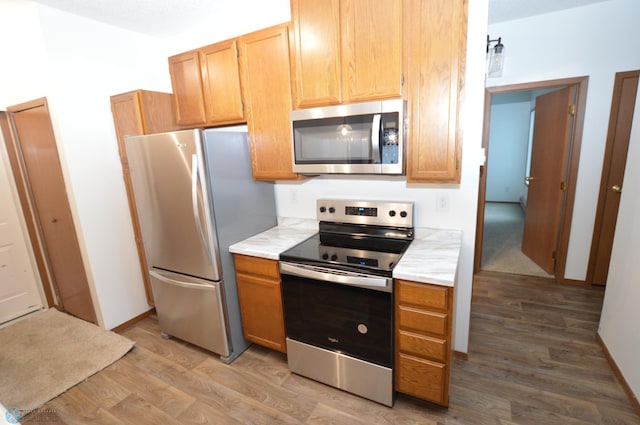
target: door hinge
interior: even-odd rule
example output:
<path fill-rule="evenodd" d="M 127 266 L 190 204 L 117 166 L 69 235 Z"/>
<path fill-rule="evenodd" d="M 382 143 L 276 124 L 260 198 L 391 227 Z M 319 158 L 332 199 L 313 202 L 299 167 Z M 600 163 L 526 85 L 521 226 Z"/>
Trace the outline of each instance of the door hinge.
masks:
<path fill-rule="evenodd" d="M 460 169 L 460 160 L 458 159 L 456 159 L 455 169 L 458 170 Z"/>
<path fill-rule="evenodd" d="M 555 260 L 557 259 L 557 251 L 554 250 L 552 253 L 552 259 Z"/>
<path fill-rule="evenodd" d="M 575 114 L 576 108 L 575 104 L 571 104 L 570 106 L 569 104 L 569 111 L 568 109 L 569 115 L 574 116 Z"/>
<path fill-rule="evenodd" d="M 565 190 L 566 192 L 567 187 L 567 183 L 564 181 L 563 180 L 560 184 L 560 190 L 564 192 Z"/>

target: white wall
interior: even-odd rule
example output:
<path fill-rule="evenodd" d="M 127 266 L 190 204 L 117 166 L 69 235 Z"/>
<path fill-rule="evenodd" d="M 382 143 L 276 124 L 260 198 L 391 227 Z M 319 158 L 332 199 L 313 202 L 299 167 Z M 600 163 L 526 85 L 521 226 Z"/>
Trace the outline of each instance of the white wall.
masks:
<path fill-rule="evenodd" d="M 8 89 L 17 96 L 0 102 L 0 107 L 42 96 L 48 96 L 65 173 L 69 184 L 74 213 L 78 219 L 81 240 L 106 327 L 113 327 L 133 317 L 145 308 L 132 232 L 120 231 L 130 226 L 109 103 L 109 95 L 138 88 L 169 90 L 166 56 L 289 20 L 289 0 L 264 2 L 257 0 L 229 2 L 227 14 L 211 17 L 211 24 L 170 39 L 153 39 L 41 6 L 35 8 L 28 0 L 24 0 L 29 13 L 21 31 L 43 32 L 41 38 L 34 36 L 33 44 L 42 44 L 39 60 L 44 66 L 40 75 L 44 83 L 35 88 L 30 87 L 31 79 L 23 79 L 20 71 L 12 72 L 12 79 L 0 81 L 0 94 Z M 279 215 L 315 218 L 315 199 L 321 196 L 384 199 L 412 199 L 417 203 L 416 225 L 427 227 L 455 228 L 464 231 L 456 300 L 456 321 L 454 348 L 466 353 L 468 339 L 477 199 L 484 93 L 485 40 L 488 4 L 486 0 L 477 0 L 469 5 L 469 32 L 467 62 L 466 100 L 459 115 L 464 129 L 461 185 L 407 185 L 403 179 L 337 179 L 319 178 L 300 183 L 277 183 L 276 188 Z M 33 64 L 29 47 L 16 50 L 17 63 Z M 1 3 L 0 15 L 9 21 L 18 15 Z M 436 201 L 445 201 L 446 208 L 435 209 Z M 0 53 L 6 57 L 3 44 Z"/>
<path fill-rule="evenodd" d="M 7 106 L 42 97 L 48 90 L 48 68 L 45 58 L 45 51 L 43 37 L 39 24 L 39 18 L 37 8 L 34 3 L 21 0 L 3 0 L 0 4 L 0 40 L 4 40 L 0 46 L 0 52 L 2 56 L 2 66 L 0 66 L 0 109 L 5 110 Z"/>
<path fill-rule="evenodd" d="M 171 91 L 166 56 L 287 21 L 290 14 L 288 0 L 265 2 L 257 0 L 245 0 L 224 5 L 226 9 L 211 18 L 208 24 L 169 39 L 158 39 L 121 29 L 33 3 L 29 0 L 3 0 L 0 4 L 0 35 L 6 42 L 0 46 L 3 65 L 0 69 L 0 109 L 40 97 L 47 97 L 70 201 L 92 292 L 97 302 L 96 306 L 99 322 L 107 328 L 112 328 L 148 310 L 142 283 L 123 182 L 109 100 L 112 95 L 136 89 Z"/>
<path fill-rule="evenodd" d="M 41 97 L 47 97 L 68 193 L 92 292 L 96 306 L 99 322 L 107 328 L 112 328 L 149 309 L 144 292 L 132 233 L 122 229 L 131 229 L 109 101 L 110 95 L 138 88 L 170 90 L 169 76 L 162 68 L 166 61 L 157 40 L 35 4 L 29 1 L 0 2 L 0 32 L 6 42 L 0 46 L 0 55 L 12 61 L 4 61 L 0 71 L 0 108 Z"/>
<path fill-rule="evenodd" d="M 231 1 L 219 1 L 216 6 L 217 10 L 216 14 L 211 16 L 207 23 L 193 27 L 180 35 L 165 39 L 163 43 L 167 56 L 173 55 L 196 48 L 249 33 L 267 27 L 290 21 L 290 2 L 286 0 L 233 0 Z"/>
<path fill-rule="evenodd" d="M 486 202 L 507 202 L 518 203 L 523 193 L 523 184 L 526 166 L 531 104 L 531 91 L 497 94 L 492 95 L 489 142 L 487 163 Z"/>
<path fill-rule="evenodd" d="M 638 254 L 640 250 L 640 191 L 640 166 L 638 162 L 640 158 L 640 91 L 637 97 L 628 154 L 628 161 L 625 171 L 619 211 L 603 308 L 598 332 L 625 379 L 638 399 L 640 395 L 640 368 L 637 363 L 640 358 L 640 332 L 638 328 L 640 321 L 640 309 L 637 304 L 640 299 L 640 269 L 638 265 Z"/>
<path fill-rule="evenodd" d="M 529 18 L 490 25 L 488 31 L 492 38 L 501 37 L 506 50 L 503 78 L 487 79 L 487 87 L 589 75 L 587 102 L 574 210 L 565 275 L 567 279 L 585 280 L 598 194 L 614 78 L 616 72 L 640 68 L 640 26 L 636 23 L 640 13 L 640 3 L 636 0 L 612 0 L 578 8 Z M 627 166 L 639 165 L 631 156 Z"/>
<path fill-rule="evenodd" d="M 419 227 L 445 228 L 462 230 L 463 237 L 456 291 L 454 350 L 467 353 L 469 330 L 478 185 L 479 179 L 479 165 L 483 160 L 481 150 L 484 92 L 485 47 L 488 4 L 487 0 L 470 1 L 469 12 L 466 86 L 466 98 L 460 114 L 464 131 L 461 185 L 407 184 L 404 178 L 366 177 L 317 177 L 301 182 L 279 182 L 276 186 L 276 198 L 279 216 L 316 219 L 315 204 L 317 199 L 327 197 L 361 199 L 406 200 L 415 202 L 415 225 Z M 444 209 L 438 206 L 446 203 Z"/>

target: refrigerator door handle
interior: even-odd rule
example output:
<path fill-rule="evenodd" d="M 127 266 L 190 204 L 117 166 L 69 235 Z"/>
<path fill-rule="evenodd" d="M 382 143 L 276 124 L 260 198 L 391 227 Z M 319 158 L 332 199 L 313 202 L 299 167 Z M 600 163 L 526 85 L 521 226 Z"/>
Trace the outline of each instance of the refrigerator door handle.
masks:
<path fill-rule="evenodd" d="M 212 284 L 211 286 L 205 285 L 201 283 L 193 283 L 182 281 L 178 281 L 170 278 L 150 268 L 149 272 L 150 276 L 151 276 L 163 282 L 171 285 L 185 288 L 200 289 L 215 289 L 215 286 Z"/>
<path fill-rule="evenodd" d="M 195 222 L 201 242 L 204 248 L 211 265 L 213 262 L 210 248 L 206 240 L 205 235 L 203 229 L 199 211 L 198 198 L 198 178 L 199 174 L 198 169 L 198 158 L 196 154 L 192 154 L 192 166 L 191 170 L 192 174 L 192 191 L 191 189 L 193 214 Z"/>

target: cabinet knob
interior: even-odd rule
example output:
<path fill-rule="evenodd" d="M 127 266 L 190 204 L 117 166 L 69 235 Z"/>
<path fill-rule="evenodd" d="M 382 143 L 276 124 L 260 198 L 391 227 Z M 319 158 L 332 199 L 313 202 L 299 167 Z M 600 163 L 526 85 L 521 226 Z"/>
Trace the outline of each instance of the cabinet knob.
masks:
<path fill-rule="evenodd" d="M 613 187 L 611 188 L 613 192 L 617 193 L 621 193 L 622 189 L 620 185 L 613 185 L 615 186 L 611 186 Z"/>

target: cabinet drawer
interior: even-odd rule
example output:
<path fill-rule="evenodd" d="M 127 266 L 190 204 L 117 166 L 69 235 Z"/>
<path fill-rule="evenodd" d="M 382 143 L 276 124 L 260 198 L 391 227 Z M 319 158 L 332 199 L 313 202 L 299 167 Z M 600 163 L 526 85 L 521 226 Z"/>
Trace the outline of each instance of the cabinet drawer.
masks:
<path fill-rule="evenodd" d="M 448 337 L 448 314 L 422 310 L 400 305 L 401 306 L 397 306 L 398 322 L 398 327 L 405 329 L 409 329 L 424 332 L 430 333 L 445 337 Z"/>
<path fill-rule="evenodd" d="M 398 359 L 396 366 L 396 382 L 395 386 L 397 391 L 442 405 L 447 406 L 448 404 L 445 385 L 446 375 L 446 366 L 440 363 L 422 359 L 400 353 Z"/>
<path fill-rule="evenodd" d="M 427 357 L 439 361 L 446 362 L 447 358 L 447 341 L 442 339 L 425 336 L 401 330 L 398 333 L 398 351 L 422 357 Z"/>
<path fill-rule="evenodd" d="M 396 293 L 400 304 L 408 304 L 430 308 L 434 308 L 444 310 L 448 310 L 450 301 L 449 298 L 449 288 L 446 287 L 399 280 Z"/>
<path fill-rule="evenodd" d="M 279 280 L 280 276 L 279 272 L 278 261 L 267 259 L 242 255 L 238 254 L 234 254 L 234 259 L 236 271 L 241 273 L 257 275 L 274 278 Z"/>

